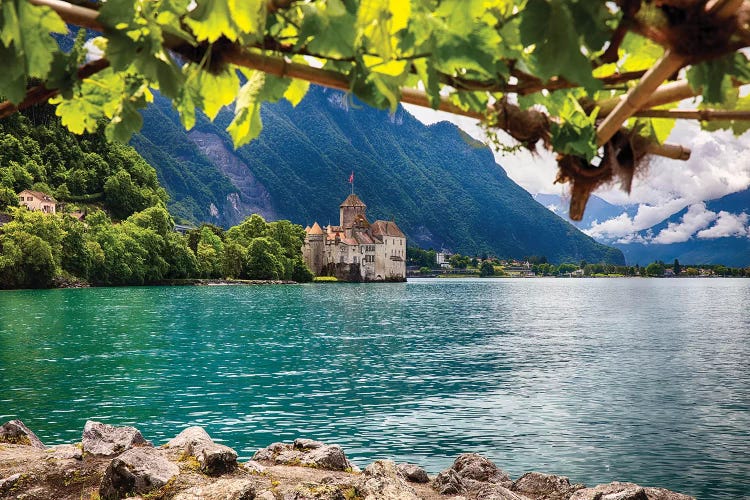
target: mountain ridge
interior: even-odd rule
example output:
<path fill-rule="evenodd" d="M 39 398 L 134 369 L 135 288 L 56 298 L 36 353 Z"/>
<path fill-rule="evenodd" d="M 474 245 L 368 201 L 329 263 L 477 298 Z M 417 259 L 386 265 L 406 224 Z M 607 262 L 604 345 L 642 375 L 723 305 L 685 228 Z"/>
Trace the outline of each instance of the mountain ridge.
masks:
<path fill-rule="evenodd" d="M 178 127 L 177 116 L 167 101 L 158 97 L 144 113 L 144 128 L 132 143 L 153 164 L 174 201 L 169 205 L 175 214 L 188 220 L 232 224 L 249 207 L 303 224 L 336 222 L 339 202 L 349 193 L 348 176 L 354 170 L 356 191 L 369 207 L 369 218 L 395 219 L 414 244 L 468 254 L 488 253 L 509 258 L 543 254 L 551 261 L 625 262 L 620 251 L 601 245 L 551 214 L 511 179 L 495 161 L 490 149 L 471 139 L 453 124 L 442 122 L 426 126 L 401 107 L 393 114 L 367 107 L 341 92 L 313 87 L 296 109 L 285 101 L 262 107 L 263 133 L 249 145 L 234 150 L 224 129 L 232 118 L 230 110 L 221 110 L 214 123 L 201 116 L 190 132 L 165 130 Z M 255 193 L 237 186 L 237 177 L 253 177 Z M 142 149 L 157 146 L 159 155 Z M 200 188 L 197 197 L 193 197 L 192 187 Z M 213 185 L 205 184 L 208 177 L 213 179 Z M 204 172 L 195 172 L 200 164 Z M 235 183 L 230 179 L 233 168 Z"/>
<path fill-rule="evenodd" d="M 623 237 L 597 238 L 600 242 L 613 245 L 624 252 L 628 265 L 644 265 L 657 260 L 670 262 L 677 258 L 681 262 L 695 264 L 722 264 L 734 267 L 750 266 L 750 193 L 750 188 L 718 198 L 690 204 L 670 215 L 652 226 Z M 576 226 L 585 231 L 591 229 L 594 223 L 601 223 L 624 214 L 632 219 L 638 211 L 638 205 L 617 206 L 592 196 L 593 203 L 588 206 L 585 218 Z M 541 194 L 534 197 L 554 213 L 562 217 L 566 213 L 563 200 L 557 195 Z M 724 217 L 724 226 L 717 226 Z M 742 231 L 743 219 L 745 229 Z"/>

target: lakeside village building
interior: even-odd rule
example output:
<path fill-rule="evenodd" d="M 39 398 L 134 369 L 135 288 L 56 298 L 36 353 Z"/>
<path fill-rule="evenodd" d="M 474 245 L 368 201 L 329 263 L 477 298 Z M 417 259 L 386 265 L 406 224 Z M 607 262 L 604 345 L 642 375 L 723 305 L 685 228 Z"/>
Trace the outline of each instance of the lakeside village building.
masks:
<path fill-rule="evenodd" d="M 340 222 L 338 226 L 329 225 L 323 228 L 316 222 L 311 226 L 305 228 L 306 236 L 302 251 L 305 261 L 315 276 L 335 276 L 338 280 L 359 282 L 372 281 L 406 281 L 406 238 L 394 221 L 378 220 L 370 224 L 365 215 L 366 206 L 356 194 L 352 193 L 340 205 Z"/>

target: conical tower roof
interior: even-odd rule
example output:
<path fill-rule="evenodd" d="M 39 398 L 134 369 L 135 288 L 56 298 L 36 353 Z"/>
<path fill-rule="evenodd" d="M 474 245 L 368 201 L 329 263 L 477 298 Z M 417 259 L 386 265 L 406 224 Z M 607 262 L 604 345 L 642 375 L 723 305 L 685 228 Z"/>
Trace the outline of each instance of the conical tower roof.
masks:
<path fill-rule="evenodd" d="M 352 193 L 343 201 L 340 207 L 366 207 L 365 203 L 359 198 L 356 194 Z"/>
<path fill-rule="evenodd" d="M 322 235 L 326 234 L 324 232 L 317 222 L 315 222 L 310 230 L 308 234 L 313 235 Z"/>

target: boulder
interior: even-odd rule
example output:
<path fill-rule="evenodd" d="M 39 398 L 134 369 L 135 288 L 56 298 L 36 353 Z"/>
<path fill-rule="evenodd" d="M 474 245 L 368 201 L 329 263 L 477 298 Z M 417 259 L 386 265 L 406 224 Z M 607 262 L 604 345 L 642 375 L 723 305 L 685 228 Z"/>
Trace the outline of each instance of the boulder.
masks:
<path fill-rule="evenodd" d="M 101 498 L 106 500 L 124 498 L 133 494 L 144 494 L 163 486 L 180 473 L 179 467 L 170 461 L 157 449 L 146 447 L 138 447 L 126 451 L 112 460 L 105 471 L 99 490 Z"/>
<path fill-rule="evenodd" d="M 400 473 L 395 463 L 389 460 L 377 460 L 365 468 L 356 486 L 357 493 L 366 500 L 390 500 L 394 499 L 403 500 L 418 500 L 419 498 L 413 488 L 409 486 Z"/>
<path fill-rule="evenodd" d="M 572 485 L 567 477 L 554 475 L 550 475 L 537 472 L 530 472 L 525 474 L 513 483 L 511 490 L 518 493 L 534 498 L 542 498 L 546 500 L 567 500 L 576 491 L 585 487 L 581 484 Z"/>
<path fill-rule="evenodd" d="M 256 489 L 253 481 L 246 479 L 219 479 L 207 485 L 197 486 L 193 487 L 181 492 L 174 497 L 174 500 L 253 500 L 256 496 Z"/>
<path fill-rule="evenodd" d="M 575 492 L 570 498 L 570 500 L 695 500 L 694 497 L 674 492 L 661 488 L 642 487 L 633 483 L 613 482 L 611 483 L 598 485 L 594 487 L 581 489 Z"/>
<path fill-rule="evenodd" d="M 276 500 L 276 497 L 272 491 L 269 490 L 265 490 L 261 492 L 255 497 L 255 500 Z"/>
<path fill-rule="evenodd" d="M 510 477 L 493 463 L 478 454 L 471 453 L 459 455 L 450 468 L 443 471 L 433 480 L 433 487 L 442 494 L 455 494 L 470 491 L 475 491 L 489 484 L 499 484 L 507 488 L 513 484 Z"/>
<path fill-rule="evenodd" d="M 448 495 L 453 495 L 466 492 L 467 491 L 467 487 L 461 478 L 455 470 L 449 468 L 439 473 L 434 480 L 432 484 L 433 488 L 441 494 Z"/>
<path fill-rule="evenodd" d="M 285 500 L 346 500 L 339 486 L 314 482 L 300 482 L 293 489 L 284 493 L 282 499 Z"/>
<path fill-rule="evenodd" d="M 186 450 L 188 446 L 198 444 L 204 442 L 213 442 L 212 438 L 209 435 L 202 427 L 197 426 L 193 426 L 185 429 L 165 444 L 164 447 L 169 448 L 181 448 Z"/>
<path fill-rule="evenodd" d="M 280 442 L 276 442 L 278 443 L 273 443 L 265 448 L 260 449 L 253 454 L 252 460 L 257 461 L 266 461 L 275 462 L 278 455 L 284 451 L 288 450 L 290 447 L 290 445 Z"/>
<path fill-rule="evenodd" d="M 484 483 L 484 485 L 475 490 L 477 499 L 488 500 L 530 500 L 529 497 L 516 493 L 505 487 L 499 484 L 491 483 Z M 538 497 L 539 500 L 548 500 L 544 497 Z"/>
<path fill-rule="evenodd" d="M 195 457 L 199 463 L 202 471 L 210 475 L 220 475 L 237 469 L 237 455 L 236 451 L 229 447 L 221 444 L 215 443 L 204 429 L 200 427 L 195 426 L 187 428 L 163 446 L 167 448 L 176 448 L 181 449 L 187 454 Z"/>
<path fill-rule="evenodd" d="M 397 466 L 397 469 L 400 475 L 405 479 L 410 482 L 419 483 L 429 483 L 429 477 L 424 469 L 415 464 L 404 463 Z"/>
<path fill-rule="evenodd" d="M 87 421 L 84 428 L 82 442 L 84 452 L 99 456 L 113 456 L 138 446 L 152 447 L 151 442 L 147 441 L 136 428 L 128 426 L 113 426 L 99 422 L 93 421 Z"/>
<path fill-rule="evenodd" d="M 0 442 L 31 446 L 40 449 L 45 449 L 45 446 L 39 438 L 20 420 L 11 420 L 0 426 Z"/>
<path fill-rule="evenodd" d="M 251 457 L 255 461 L 266 461 L 282 465 L 298 465 L 329 470 L 336 470 L 343 471 L 348 469 L 355 470 L 355 466 L 348 461 L 340 445 L 328 445 L 320 442 L 304 439 L 297 439 L 293 444 L 283 443 L 274 443 L 265 448 L 259 450 Z"/>
<path fill-rule="evenodd" d="M 457 472 L 463 480 L 469 480 L 484 483 L 502 484 L 511 482 L 510 476 L 495 465 L 495 464 L 480 455 L 473 453 L 459 455 L 454 462 L 451 468 Z"/>
<path fill-rule="evenodd" d="M 187 451 L 197 459 L 203 472 L 210 475 L 221 475 L 232 471 L 237 468 L 237 455 L 236 451 L 229 447 L 221 444 L 213 443 L 203 443 L 199 445 L 189 447 Z"/>
<path fill-rule="evenodd" d="M 83 458 L 81 447 L 70 444 L 63 444 L 50 447 L 46 450 L 49 458 L 64 460 L 82 460 Z"/>

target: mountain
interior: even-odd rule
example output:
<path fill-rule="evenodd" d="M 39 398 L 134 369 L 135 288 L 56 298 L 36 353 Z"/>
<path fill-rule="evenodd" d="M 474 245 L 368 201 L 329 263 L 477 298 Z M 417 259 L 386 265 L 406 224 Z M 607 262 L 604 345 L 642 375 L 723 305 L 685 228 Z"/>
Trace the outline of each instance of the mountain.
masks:
<path fill-rule="evenodd" d="M 232 117 L 228 110 L 221 111 L 214 124 L 202 117 L 191 131 L 185 132 L 170 104 L 159 96 L 144 113 L 144 127 L 131 143 L 157 170 L 160 180 L 171 196 L 170 208 L 177 217 L 193 222 L 204 221 L 231 226 L 253 211 L 269 219 L 286 218 L 302 224 L 337 222 L 339 205 L 349 192 L 348 177 L 354 171 L 356 192 L 368 205 L 369 218 L 395 219 L 411 242 L 424 247 L 443 248 L 466 254 L 489 253 L 505 257 L 544 255 L 552 262 L 577 261 L 623 263 L 622 252 L 600 244 L 552 214 L 515 183 L 495 161 L 490 150 L 446 121 L 426 126 L 400 107 L 394 114 L 369 108 L 341 92 L 312 87 L 303 101 L 295 108 L 285 101 L 262 108 L 263 132 L 254 142 L 235 151 L 224 129 Z"/>
<path fill-rule="evenodd" d="M 658 224 L 636 234 L 629 243 L 618 243 L 614 245 L 622 250 L 628 263 L 644 265 L 656 260 L 670 262 L 677 257 L 682 263 L 699 264 L 722 264 L 732 267 L 743 267 L 750 266 L 750 227 L 747 223 L 750 219 L 750 188 L 718 199 L 691 205 L 676 213 Z"/>
<path fill-rule="evenodd" d="M 619 216 L 624 212 L 631 216 L 635 215 L 637 211 L 637 205 L 620 206 L 611 204 L 599 197 L 591 195 L 587 203 L 584 215 L 581 221 L 570 221 L 568 212 L 569 208 L 569 200 L 559 195 L 538 193 L 532 196 L 535 200 L 580 229 L 588 229 L 595 223 L 604 221 Z"/>
<path fill-rule="evenodd" d="M 750 267 L 750 188 L 721 198 L 691 205 L 686 207 L 653 226 L 622 238 L 598 238 L 601 243 L 610 244 L 623 251 L 629 265 L 644 265 L 657 260 L 671 262 L 676 258 L 684 263 L 699 264 L 722 264 L 734 267 Z M 600 198 L 592 196 L 583 220 L 575 224 L 583 231 L 589 230 L 594 223 L 606 221 L 625 214 L 632 219 L 638 211 L 638 205 L 619 206 L 610 204 Z M 567 204 L 559 195 L 539 194 L 533 197 L 557 215 L 567 219 Z"/>

